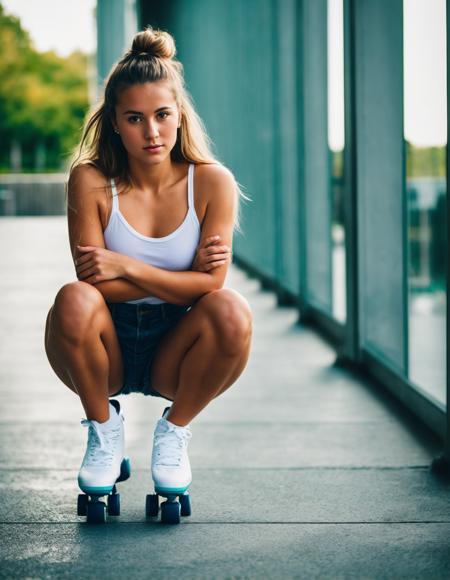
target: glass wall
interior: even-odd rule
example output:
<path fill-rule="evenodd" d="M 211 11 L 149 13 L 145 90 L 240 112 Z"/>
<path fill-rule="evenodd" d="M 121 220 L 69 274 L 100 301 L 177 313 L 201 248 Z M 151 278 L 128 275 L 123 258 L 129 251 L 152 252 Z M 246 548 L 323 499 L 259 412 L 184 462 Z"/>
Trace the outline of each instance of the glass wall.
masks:
<path fill-rule="evenodd" d="M 446 249 L 445 245 L 446 223 L 445 201 L 446 191 L 446 156 L 447 134 L 446 83 L 446 0 L 403 0 L 404 26 L 404 137 L 405 141 L 408 257 L 409 372 L 409 380 L 441 403 L 446 404 L 446 310 L 445 271 Z"/>
<path fill-rule="evenodd" d="M 332 208 L 331 221 L 332 267 L 332 315 L 340 322 L 344 323 L 346 319 L 346 275 L 345 234 L 343 214 L 344 180 L 344 153 L 345 141 L 344 118 L 344 37 L 343 14 L 343 0 L 328 0 L 327 61 L 328 113 L 328 143 L 330 162 L 330 207 Z"/>

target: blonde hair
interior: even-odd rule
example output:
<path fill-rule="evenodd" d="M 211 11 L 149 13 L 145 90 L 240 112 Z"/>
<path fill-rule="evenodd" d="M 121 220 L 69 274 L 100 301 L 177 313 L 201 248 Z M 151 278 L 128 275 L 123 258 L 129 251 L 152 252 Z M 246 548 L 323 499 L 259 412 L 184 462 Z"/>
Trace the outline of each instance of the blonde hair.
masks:
<path fill-rule="evenodd" d="M 212 150 L 213 144 L 200 117 L 195 110 L 192 99 L 185 85 L 182 63 L 175 59 L 176 50 L 174 38 L 166 31 L 147 26 L 144 30 L 137 33 L 133 38 L 132 46 L 112 68 L 104 83 L 104 96 L 88 114 L 83 127 L 81 140 L 74 150 L 70 158 L 69 179 L 72 172 L 79 165 L 93 165 L 108 178 L 115 178 L 129 190 L 132 184 L 128 166 L 127 152 L 113 126 L 112 121 L 120 91 L 132 85 L 163 80 L 171 80 L 175 98 L 181 114 L 181 124 L 178 130 L 176 142 L 170 154 L 173 161 L 180 162 L 222 164 Z M 242 191 L 241 186 L 235 179 L 238 198 L 249 199 Z M 240 230 L 240 204 L 238 203 L 235 225 L 235 229 Z"/>

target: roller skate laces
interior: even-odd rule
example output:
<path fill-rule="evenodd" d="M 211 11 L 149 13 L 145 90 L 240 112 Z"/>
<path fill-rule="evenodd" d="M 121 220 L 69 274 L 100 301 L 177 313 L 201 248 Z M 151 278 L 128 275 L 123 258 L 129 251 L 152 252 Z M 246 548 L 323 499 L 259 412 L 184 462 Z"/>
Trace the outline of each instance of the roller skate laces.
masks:
<path fill-rule="evenodd" d="M 110 404 L 110 415 L 113 419 L 112 423 L 107 426 L 94 420 L 82 419 L 81 423 L 84 427 L 88 427 L 88 438 L 87 447 L 78 477 L 79 486 L 84 491 L 98 492 L 107 491 L 112 488 L 120 474 L 120 468 L 124 453 L 124 431 L 123 424 L 124 418 L 119 407 Z M 114 401 L 115 405 L 119 405 L 118 401 Z"/>
<path fill-rule="evenodd" d="M 154 432 L 154 436 L 152 458 L 152 475 L 155 485 L 155 490 L 163 493 L 178 492 L 183 492 L 188 488 L 192 480 L 190 465 L 187 451 L 188 443 L 193 434 L 188 426 L 182 427 L 175 425 L 166 419 L 168 412 L 168 408 L 161 419 L 159 419 Z"/>

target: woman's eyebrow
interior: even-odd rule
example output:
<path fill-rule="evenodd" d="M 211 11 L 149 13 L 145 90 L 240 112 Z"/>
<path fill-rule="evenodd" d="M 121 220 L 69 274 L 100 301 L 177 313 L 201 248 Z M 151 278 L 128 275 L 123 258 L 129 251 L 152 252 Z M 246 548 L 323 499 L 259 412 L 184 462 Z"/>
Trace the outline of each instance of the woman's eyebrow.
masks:
<path fill-rule="evenodd" d="M 132 110 L 128 110 L 123 113 L 124 114 L 135 114 L 142 115 L 145 113 L 138 111 Z M 155 112 L 158 112 L 165 109 L 171 109 L 171 107 L 169 106 L 162 106 L 155 110 Z"/>

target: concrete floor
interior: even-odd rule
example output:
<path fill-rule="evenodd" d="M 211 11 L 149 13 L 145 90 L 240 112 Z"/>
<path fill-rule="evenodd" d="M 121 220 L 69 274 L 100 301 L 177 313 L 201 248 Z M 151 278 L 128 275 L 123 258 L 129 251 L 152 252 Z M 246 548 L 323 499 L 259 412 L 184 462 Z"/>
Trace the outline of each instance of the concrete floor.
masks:
<path fill-rule="evenodd" d="M 145 494 L 152 491 L 149 463 L 154 425 L 165 407 L 165 400 L 134 395 L 121 397 L 126 421 L 127 450 L 132 462 L 132 479 L 119 485 L 123 513 L 103 526 L 90 526 L 76 516 L 77 475 L 86 444 L 86 430 L 79 424 L 84 412 L 76 397 L 57 378 L 46 359 L 43 341 L 45 318 L 59 287 L 75 278 L 69 251 L 65 217 L 17 218 L 0 219 L 1 267 L 0 364 L 0 488 L 1 578 L 294 578 L 450 578 L 450 484 L 435 479 L 428 466 L 442 448 L 432 434 L 422 428 L 387 395 L 334 365 L 335 351 L 313 331 L 297 326 L 295 309 L 277 308 L 273 294 L 261 291 L 258 283 L 233 267 L 226 284 L 242 292 L 252 304 L 255 331 L 251 359 L 241 379 L 220 398 L 212 402 L 191 424 L 193 436 L 188 447 L 194 479 L 191 488 L 193 514 L 178 526 L 167 526 L 144 518 Z"/>

